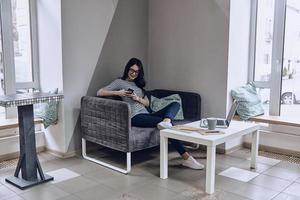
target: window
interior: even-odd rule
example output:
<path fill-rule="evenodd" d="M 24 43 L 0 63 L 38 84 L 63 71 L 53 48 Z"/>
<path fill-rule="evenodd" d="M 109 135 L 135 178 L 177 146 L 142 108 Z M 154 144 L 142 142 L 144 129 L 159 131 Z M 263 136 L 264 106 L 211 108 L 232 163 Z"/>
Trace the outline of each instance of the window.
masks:
<path fill-rule="evenodd" d="M 249 80 L 254 82 L 258 88 L 258 92 L 261 96 L 266 113 L 273 115 L 278 115 L 291 116 L 300 112 L 300 53 L 300 1 L 296 0 L 256 0 L 252 2 L 252 20 L 251 24 L 252 28 L 251 35 L 250 63 Z"/>
<path fill-rule="evenodd" d="M 300 48 L 300 2 L 293 0 L 287 0 L 286 9 L 285 21 L 284 42 L 283 55 L 282 76 L 281 100 L 282 104 L 280 109 L 281 115 L 289 115 L 287 116 L 298 115 L 299 117 L 300 109 Z"/>
<path fill-rule="evenodd" d="M 4 93 L 4 72 L 3 59 L 3 55 L 2 40 L 2 36 L 1 21 L 0 22 L 0 78 L 1 84 L 0 91 L 0 95 L 3 95 Z M 0 119 L 3 119 L 5 116 L 5 109 L 4 107 L 0 107 Z"/>
<path fill-rule="evenodd" d="M 2 0 L 0 3 L 1 10 L 0 11 L 1 34 L 0 35 L 1 39 L 0 52 L 0 73 L 1 83 L 0 94 L 10 94 L 39 88 L 38 72 L 37 39 L 36 16 L 36 0 Z M 1 107 L 0 114 L 0 118 L 5 118 L 5 110 Z"/>
<path fill-rule="evenodd" d="M 255 60 L 255 66 L 259 66 L 254 69 L 254 81 L 263 81 L 267 82 L 270 80 L 271 70 L 271 64 L 270 59 L 272 54 L 273 34 L 274 9 L 274 0 L 265 0 L 263 1 L 258 1 L 257 9 L 257 13 L 256 32 L 256 38 L 255 45 L 256 43 Z"/>

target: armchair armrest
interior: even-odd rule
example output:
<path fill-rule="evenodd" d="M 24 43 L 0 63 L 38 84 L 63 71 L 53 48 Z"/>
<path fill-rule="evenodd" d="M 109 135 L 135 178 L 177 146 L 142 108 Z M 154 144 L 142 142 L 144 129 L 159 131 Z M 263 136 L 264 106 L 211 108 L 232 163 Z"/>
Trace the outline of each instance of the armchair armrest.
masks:
<path fill-rule="evenodd" d="M 129 104 L 121 101 L 89 96 L 84 96 L 81 100 L 81 127 L 82 137 L 89 141 L 111 148 L 119 151 L 128 152 L 129 147 L 129 132 L 131 128 L 130 109 Z"/>

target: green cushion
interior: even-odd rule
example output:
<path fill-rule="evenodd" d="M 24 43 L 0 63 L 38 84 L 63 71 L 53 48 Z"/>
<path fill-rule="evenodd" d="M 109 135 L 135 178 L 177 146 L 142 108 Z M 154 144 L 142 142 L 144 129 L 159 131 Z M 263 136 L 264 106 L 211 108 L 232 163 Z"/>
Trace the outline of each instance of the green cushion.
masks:
<path fill-rule="evenodd" d="M 232 97 L 239 102 L 239 105 L 237 109 L 237 112 L 241 119 L 246 120 L 252 117 L 264 114 L 264 110 L 262 106 L 261 100 L 258 95 L 256 89 L 256 88 L 253 83 L 248 83 L 250 84 L 233 89 L 231 92 Z"/>
<path fill-rule="evenodd" d="M 151 99 L 150 106 L 151 110 L 155 112 L 160 110 L 164 108 L 168 105 L 173 102 L 178 102 L 180 104 L 180 108 L 177 114 L 174 119 L 177 120 L 182 120 L 184 119 L 182 107 L 182 102 L 180 96 L 178 94 L 174 94 L 166 97 L 160 98 L 159 98 L 152 96 L 151 95 Z"/>
<path fill-rule="evenodd" d="M 56 124 L 58 120 L 58 102 L 48 102 L 50 103 L 46 103 L 36 104 L 34 106 L 34 114 L 35 118 L 39 118 L 43 119 L 43 123 L 45 128 L 46 128 L 51 125 Z M 57 88 L 52 91 L 48 92 L 52 94 L 57 94 L 58 92 L 58 88 Z"/>

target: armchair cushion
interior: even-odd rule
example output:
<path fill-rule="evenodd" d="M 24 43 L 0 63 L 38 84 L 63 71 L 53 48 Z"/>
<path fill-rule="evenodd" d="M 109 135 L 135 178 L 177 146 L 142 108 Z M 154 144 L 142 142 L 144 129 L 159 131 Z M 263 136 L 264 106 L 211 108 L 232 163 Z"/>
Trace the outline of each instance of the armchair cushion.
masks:
<path fill-rule="evenodd" d="M 177 94 L 179 95 L 182 101 L 182 106 L 184 119 L 186 120 L 193 121 L 200 120 L 201 118 L 201 97 L 199 94 L 191 92 L 175 91 L 169 90 L 158 89 L 154 90 L 146 91 L 146 94 L 149 100 L 151 97 L 151 95 L 156 97 L 158 98 L 162 98 L 170 95 Z"/>
<path fill-rule="evenodd" d="M 173 102 L 178 102 L 180 105 L 180 109 L 174 119 L 177 120 L 182 120 L 184 119 L 183 115 L 182 106 L 182 102 L 180 96 L 178 94 L 174 94 L 166 97 L 160 98 L 159 98 L 152 96 L 151 97 L 150 102 L 150 106 L 151 110 L 155 112 L 160 110 L 167 106 L 168 105 Z"/>
<path fill-rule="evenodd" d="M 131 127 L 131 131 L 129 133 L 129 148 L 130 152 L 141 150 L 157 146 L 159 143 L 160 142 L 159 137 L 159 130 L 155 128 L 147 128 L 135 127 Z"/>

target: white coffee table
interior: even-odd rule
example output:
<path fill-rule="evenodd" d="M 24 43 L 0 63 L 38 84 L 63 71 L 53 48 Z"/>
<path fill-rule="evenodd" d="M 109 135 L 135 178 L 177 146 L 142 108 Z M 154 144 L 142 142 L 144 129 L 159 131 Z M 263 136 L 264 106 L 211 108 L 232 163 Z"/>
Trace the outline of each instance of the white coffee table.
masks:
<path fill-rule="evenodd" d="M 259 125 L 254 123 L 237 121 L 231 121 L 229 128 L 223 129 L 217 129 L 225 132 L 225 134 L 215 135 L 202 135 L 196 132 L 189 132 L 189 133 L 178 130 L 170 129 L 165 129 L 160 131 L 160 179 L 168 179 L 168 138 L 170 138 L 200 144 L 207 146 L 207 153 L 206 176 L 206 193 L 210 194 L 214 193 L 215 187 L 215 172 L 216 150 L 216 146 L 223 143 L 247 134 L 252 134 L 251 160 L 250 168 L 256 168 L 256 158 L 258 153 L 259 133 Z M 200 123 L 199 121 L 191 123 L 185 125 L 195 127 L 199 127 Z"/>

